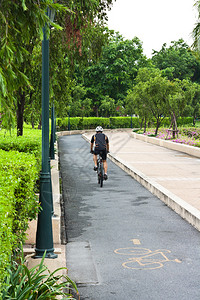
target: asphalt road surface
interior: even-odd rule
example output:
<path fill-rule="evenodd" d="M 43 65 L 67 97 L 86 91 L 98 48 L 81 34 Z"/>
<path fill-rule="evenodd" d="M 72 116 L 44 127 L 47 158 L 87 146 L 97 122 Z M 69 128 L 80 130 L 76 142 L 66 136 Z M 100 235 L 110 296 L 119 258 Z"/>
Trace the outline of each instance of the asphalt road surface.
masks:
<path fill-rule="evenodd" d="M 96 174 L 93 170 L 93 163 L 89 145 L 80 135 L 59 137 L 59 144 L 60 166 L 61 171 L 67 241 L 67 266 L 69 270 L 69 276 L 77 282 L 81 300 L 133 300 L 200 300 L 200 233 L 127 174 L 114 164 L 108 160 L 108 174 L 109 178 L 104 184 L 103 189 L 98 186 Z"/>

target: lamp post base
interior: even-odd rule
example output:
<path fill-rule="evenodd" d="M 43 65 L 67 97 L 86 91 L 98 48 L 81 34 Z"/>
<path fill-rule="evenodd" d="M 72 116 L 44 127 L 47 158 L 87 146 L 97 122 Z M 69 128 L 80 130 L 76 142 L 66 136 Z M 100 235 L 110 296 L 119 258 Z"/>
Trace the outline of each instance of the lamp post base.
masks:
<path fill-rule="evenodd" d="M 45 258 L 57 258 L 57 254 L 54 254 L 53 241 L 52 220 L 52 201 L 51 180 L 50 174 L 49 172 L 47 173 L 41 173 L 40 180 L 40 198 L 39 200 L 41 204 L 41 210 L 38 215 L 37 229 L 36 236 L 36 247 L 35 249 L 36 253 L 34 258 L 42 258 L 45 253 Z"/>
<path fill-rule="evenodd" d="M 54 249 L 53 248 L 51 249 L 45 250 L 47 249 L 37 249 L 36 247 L 35 252 L 36 252 L 34 256 L 32 257 L 35 259 L 43 258 L 43 257 L 45 253 L 45 258 L 52 259 L 54 259 L 58 257 L 58 255 L 54 253 Z"/>

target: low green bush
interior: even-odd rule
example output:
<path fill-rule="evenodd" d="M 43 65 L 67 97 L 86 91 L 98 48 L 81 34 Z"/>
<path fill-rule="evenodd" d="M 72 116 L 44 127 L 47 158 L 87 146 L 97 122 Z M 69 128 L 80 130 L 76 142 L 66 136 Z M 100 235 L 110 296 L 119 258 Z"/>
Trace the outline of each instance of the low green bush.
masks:
<path fill-rule="evenodd" d="M 178 127 L 182 126 L 189 125 L 191 126 L 193 122 L 193 118 L 191 117 L 181 117 L 177 118 L 177 125 Z M 161 127 L 165 127 L 169 128 L 171 124 L 171 118 L 167 117 L 166 117 L 162 120 L 161 125 Z M 154 117 L 153 119 L 150 123 L 152 128 L 153 127 L 156 127 L 156 121 Z"/>
<path fill-rule="evenodd" d="M 94 129 L 98 126 L 102 126 L 104 129 L 123 128 L 131 128 L 131 117 L 113 117 L 107 118 L 99 117 L 83 117 L 85 118 L 77 117 L 73 117 L 75 118 L 70 118 L 70 130 L 77 130 L 77 129 L 81 130 Z M 57 130 L 60 131 L 64 131 L 68 130 L 68 126 L 69 118 L 63 118 L 65 119 L 57 118 L 56 120 L 57 126 Z M 133 117 L 132 120 L 132 127 L 139 127 L 138 117 Z"/>
<path fill-rule="evenodd" d="M 8 151 L 0 150 L 0 224 L 0 287 L 5 276 L 5 268 L 10 262 L 11 254 L 18 249 L 19 245 L 25 240 L 25 233 L 28 227 L 28 221 L 36 218 L 38 211 L 38 200 L 35 194 L 35 184 L 38 177 L 38 171 L 36 167 L 36 160 L 34 154 L 20 153 L 17 151 Z"/>
<path fill-rule="evenodd" d="M 26 135 L 17 137 L 16 135 L 12 136 L 7 134 L 5 137 L 2 133 L 0 136 L 0 149 L 7 151 L 13 150 L 15 151 L 27 153 L 34 154 L 35 157 L 37 162 L 37 168 L 39 173 L 41 166 L 41 131 L 37 130 L 32 130 L 27 132 L 26 131 Z"/>
<path fill-rule="evenodd" d="M 139 126 L 139 121 L 137 117 L 110 117 L 110 126 L 111 130 L 113 128 L 131 128 L 131 122 L 132 124 L 132 128 L 138 128 Z"/>
<path fill-rule="evenodd" d="M 59 118 L 56 119 L 56 125 L 58 130 L 60 131 L 64 131 L 68 130 L 68 121 L 70 125 L 70 130 L 74 130 L 83 129 L 81 128 L 82 118 L 80 117 L 70 117 L 70 119 L 67 117 L 63 119 Z"/>
<path fill-rule="evenodd" d="M 0 176 L 0 294 L 1 294 L 1 290 L 5 276 L 6 276 L 6 268 L 9 266 L 10 262 L 10 255 L 12 251 L 14 242 L 14 237 L 12 233 L 12 218 L 11 214 L 12 210 L 12 204 L 14 201 L 14 189 L 10 186 L 10 182 L 11 181 L 7 180 L 6 175 L 4 177 Z M 7 173 L 7 177 L 11 176 Z M 6 200 L 4 197 L 6 193 Z M 1 300 L 1 295 L 0 297 Z"/>
<path fill-rule="evenodd" d="M 105 118 L 101 117 L 100 118 L 94 117 L 90 117 L 86 118 L 83 118 L 82 127 L 82 129 L 93 129 L 97 127 L 97 126 L 101 126 L 106 129 L 110 127 L 110 120 L 109 118 Z"/>
<path fill-rule="evenodd" d="M 98 126 L 101 126 L 106 129 L 125 128 L 138 128 L 140 127 L 139 120 L 137 117 L 113 117 L 107 118 L 99 117 L 83 117 L 85 118 L 77 117 L 72 117 L 74 118 L 70 118 L 70 130 L 78 130 L 94 129 Z M 68 126 L 69 118 L 63 118 L 65 119 L 57 118 L 56 123 L 57 121 L 57 130 L 60 131 L 64 131 L 68 130 Z M 177 125 L 180 126 L 191 125 L 194 118 L 190 117 L 181 117 L 177 119 Z M 171 123 L 171 118 L 167 117 L 162 120 L 161 126 L 165 127 L 169 127 Z M 154 118 L 150 123 L 151 127 L 155 127 L 156 125 L 156 121 Z M 132 127 L 131 125 L 132 122 Z"/>
<path fill-rule="evenodd" d="M 183 126 L 187 125 L 188 127 L 188 125 L 192 126 L 193 124 L 193 117 L 179 117 L 177 121 L 177 126 Z"/>

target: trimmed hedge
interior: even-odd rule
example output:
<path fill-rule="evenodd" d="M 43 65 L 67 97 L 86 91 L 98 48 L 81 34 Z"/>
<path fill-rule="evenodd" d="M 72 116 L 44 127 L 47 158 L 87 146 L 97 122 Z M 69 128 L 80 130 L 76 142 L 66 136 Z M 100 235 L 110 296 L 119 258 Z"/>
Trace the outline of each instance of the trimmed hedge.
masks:
<path fill-rule="evenodd" d="M 7 136 L 6 134 L 5 138 L 2 134 L 0 137 L 0 149 L 7 151 L 15 150 L 13 151 L 15 151 L 27 153 L 34 154 L 35 157 L 37 162 L 37 167 L 38 171 L 40 171 L 41 165 L 41 136 L 35 135 L 31 135 L 27 136 Z"/>
<path fill-rule="evenodd" d="M 58 127 L 60 131 L 61 130 L 68 130 L 68 124 L 69 118 L 60 119 L 62 118 L 56 118 L 57 129 Z M 83 118 L 77 117 L 71 117 L 70 120 L 70 130 L 76 130 L 80 129 L 79 126 L 80 128 L 81 119 Z"/>
<path fill-rule="evenodd" d="M 101 118 L 93 117 L 89 117 L 87 118 L 83 118 L 82 124 L 82 128 L 85 129 L 93 129 L 97 127 L 98 126 L 102 126 L 104 128 L 109 128 L 110 126 L 110 119 L 108 118 Z"/>
<path fill-rule="evenodd" d="M 139 121 L 137 117 L 132 117 L 132 120 L 131 119 L 131 117 L 110 117 L 110 127 L 111 129 L 120 128 L 131 128 L 131 123 L 132 121 L 132 128 L 138 128 L 139 126 Z"/>
<path fill-rule="evenodd" d="M 132 124 L 132 128 L 140 128 L 139 118 L 135 117 L 115 117 L 105 118 L 99 117 L 101 118 L 93 117 L 84 118 L 78 117 L 72 117 L 74 118 L 70 118 L 70 130 L 80 130 L 95 129 L 97 126 L 101 126 L 105 129 L 126 128 L 131 128 L 131 122 Z M 69 118 L 60 119 L 62 118 L 57 118 L 57 130 L 60 131 L 67 131 L 68 129 L 68 124 Z M 193 119 L 192 117 L 180 117 L 177 121 L 177 125 L 179 126 L 192 125 Z M 171 119 L 167 117 L 162 121 L 161 126 L 168 127 L 169 127 L 171 123 Z M 155 127 L 156 121 L 152 119 L 152 127 Z"/>
<path fill-rule="evenodd" d="M 178 126 L 181 127 L 179 126 L 192 125 L 193 123 L 193 118 L 191 117 L 179 117 L 177 120 L 177 126 Z M 171 122 L 171 118 L 167 117 L 162 121 L 161 126 L 168 127 L 170 126 Z M 156 123 L 154 120 L 154 127 Z"/>
<path fill-rule="evenodd" d="M 125 128 L 131 128 L 131 117 L 113 117 L 107 118 L 99 117 L 101 118 L 93 117 L 84 118 L 78 117 L 73 117 L 75 118 L 70 118 L 70 130 L 73 130 L 94 129 L 98 126 L 102 126 L 104 129 Z M 63 118 L 65 119 L 58 118 L 56 119 L 57 125 L 57 130 L 60 131 L 68 130 L 68 124 L 69 118 Z M 139 125 L 138 118 L 133 116 L 132 121 L 132 128 L 137 127 L 138 129 Z"/>
<path fill-rule="evenodd" d="M 28 221 L 36 218 L 39 204 L 35 194 L 35 184 L 38 177 L 38 171 L 36 167 L 36 160 L 34 154 L 20 153 L 16 151 L 9 151 L 0 150 L 0 286 L 2 286 L 5 276 L 6 268 L 10 263 L 12 253 L 18 249 L 21 243 L 23 243 L 25 239 L 25 233 L 28 227 Z"/>
<path fill-rule="evenodd" d="M 2 131 L 0 133 L 0 300 L 1 298 L 1 291 L 3 287 L 3 282 L 5 278 L 6 269 L 10 264 L 12 258 L 12 254 L 18 249 L 25 239 L 25 233 L 28 227 L 28 221 L 36 218 L 38 210 L 38 200 L 35 195 L 36 189 L 36 183 L 39 178 L 39 174 L 41 167 L 41 131 L 37 130 L 33 130 L 25 129 L 25 135 L 17 137 L 14 131 L 14 137 Z"/>

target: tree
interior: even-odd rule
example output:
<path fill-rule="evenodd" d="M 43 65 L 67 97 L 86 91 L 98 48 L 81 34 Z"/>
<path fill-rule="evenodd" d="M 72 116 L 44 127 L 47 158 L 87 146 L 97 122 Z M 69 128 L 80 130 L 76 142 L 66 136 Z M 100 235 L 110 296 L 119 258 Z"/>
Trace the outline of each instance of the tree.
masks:
<path fill-rule="evenodd" d="M 71 100 L 69 104 L 70 106 L 69 110 L 70 116 L 74 116 L 73 117 L 77 116 L 81 116 L 82 114 L 82 101 L 86 93 L 86 91 L 84 87 L 80 85 L 77 85 L 73 88 Z"/>
<path fill-rule="evenodd" d="M 28 55 L 27 47 L 32 47 L 32 43 L 35 37 L 42 36 L 42 29 L 45 24 L 52 24 L 46 14 L 47 7 L 63 10 L 63 6 L 49 0 L 43 1 L 35 1 L 29 0 L 23 1 L 19 0 L 13 1 L 1 0 L 0 12 L 1 16 L 0 21 L 0 27 L 1 31 L 0 38 L 0 62 L 1 66 L 0 71 L 0 89 L 1 109 L 5 114 L 5 119 L 12 115 L 11 113 L 7 114 L 7 111 L 11 112 L 16 104 L 17 105 L 18 116 L 22 111 L 18 104 L 22 101 L 21 105 L 23 108 L 24 87 L 30 87 L 30 83 L 27 76 L 24 72 L 24 64 Z M 21 95 L 21 100 L 16 97 L 20 93 Z"/>
<path fill-rule="evenodd" d="M 126 98 L 126 112 L 131 115 L 135 114 L 138 116 L 140 125 L 140 130 L 143 126 L 144 128 L 144 133 L 146 132 L 147 122 L 151 120 L 152 116 L 152 114 L 149 108 L 146 104 L 148 100 L 144 98 L 148 97 L 147 96 L 145 91 L 144 84 L 143 82 L 138 82 L 133 88 L 132 90 L 129 90 Z"/>
<path fill-rule="evenodd" d="M 34 47 L 38 37 L 43 38 L 42 28 L 47 24 L 47 35 L 50 33 L 50 24 L 56 29 L 62 29 L 59 25 L 50 21 L 46 13 L 48 7 L 60 13 L 65 12 L 65 24 L 64 28 L 67 28 L 66 20 L 68 20 L 68 29 L 71 25 L 70 35 L 68 37 L 68 46 L 72 46 L 76 45 L 80 51 L 81 47 L 78 41 L 82 41 L 82 29 L 86 28 L 85 23 L 89 24 L 94 23 L 95 16 L 103 23 L 106 16 L 106 8 L 110 8 L 113 0 L 94 0 L 92 4 L 82 0 L 72 1 L 63 0 L 56 4 L 51 0 L 40 0 L 36 1 L 28 0 L 24 1 L 20 0 L 12 1 L 2 0 L 0 8 L 1 17 L 0 20 L 1 35 L 0 44 L 0 60 L 1 64 L 0 75 L 0 87 L 1 109 L 3 112 L 12 111 L 14 105 L 17 105 L 18 119 L 23 125 L 23 113 L 25 105 L 26 93 L 31 87 L 26 71 L 30 67 L 31 54 L 28 55 L 27 46 Z M 22 128 L 19 128 L 18 133 L 22 135 Z M 20 94 L 17 101 L 16 97 Z"/>
<path fill-rule="evenodd" d="M 182 84 L 182 88 L 184 89 L 185 95 L 185 100 L 186 102 L 181 112 L 181 115 L 186 116 L 192 116 L 193 118 L 193 124 L 195 125 L 196 120 L 200 114 L 200 85 L 196 83 L 193 83 L 188 81 L 184 81 Z"/>
<path fill-rule="evenodd" d="M 197 10 L 198 15 L 198 19 L 196 23 L 192 33 L 193 35 L 194 41 L 193 46 L 195 50 L 199 50 L 200 44 L 199 44 L 200 28 L 200 1 L 198 0 L 195 1 L 195 6 Z"/>
<path fill-rule="evenodd" d="M 169 108 L 168 103 L 170 95 L 173 95 L 174 91 L 174 86 L 167 78 L 162 76 L 162 72 L 158 69 L 152 68 L 151 69 L 145 68 L 141 68 L 138 73 L 136 80 L 136 84 L 133 88 L 134 97 L 132 98 L 134 102 L 137 112 L 143 116 L 146 121 L 150 115 L 154 117 L 156 121 L 156 125 L 155 134 L 157 134 L 160 125 L 162 121 L 169 113 Z"/>
<path fill-rule="evenodd" d="M 187 106 L 192 105 L 195 95 L 198 91 L 198 85 L 188 80 L 182 80 L 176 79 L 173 81 L 167 80 L 169 79 L 163 76 L 163 72 L 158 69 L 152 68 L 144 68 L 140 69 L 136 78 L 136 84 L 134 85 L 132 90 L 130 90 L 126 99 L 128 111 L 134 110 L 142 118 L 145 120 L 150 120 L 150 118 L 154 117 L 156 121 L 156 126 L 155 133 L 156 135 L 161 124 L 163 119 L 167 116 L 171 116 L 171 124 L 173 127 L 173 132 L 175 132 L 176 126 L 176 121 L 177 117 L 182 116 Z M 145 131 L 145 124 L 144 129 Z"/>
<path fill-rule="evenodd" d="M 152 61 L 156 67 L 160 69 L 165 71 L 165 73 L 170 80 L 177 78 L 181 80 L 188 79 L 194 81 L 199 81 L 200 70 L 200 66 L 199 62 L 187 44 L 181 39 L 180 40 L 171 42 L 171 44 L 168 48 L 166 44 L 163 44 L 162 48 L 159 52 L 154 50 L 152 58 Z"/>
<path fill-rule="evenodd" d="M 125 40 L 122 36 L 117 33 L 115 34 L 111 33 L 111 36 L 108 44 L 104 46 L 100 60 L 96 64 L 96 62 L 91 61 L 89 67 L 84 70 L 82 78 L 84 79 L 83 83 L 87 89 L 87 96 L 95 100 L 93 104 L 96 109 L 96 113 L 98 116 L 98 109 L 101 105 L 101 99 L 106 95 L 115 100 L 116 104 L 119 100 L 123 101 L 125 99 L 127 91 L 132 87 L 135 78 L 137 74 L 138 69 L 143 66 L 147 65 L 149 63 L 143 53 L 142 45 L 139 39 L 135 37 L 134 39 L 130 40 Z"/>
<path fill-rule="evenodd" d="M 116 109 L 115 100 L 111 98 L 107 95 L 106 95 L 101 102 L 101 104 L 99 108 L 100 114 L 103 117 L 109 117 L 113 115 L 115 115 L 116 111 Z"/>

